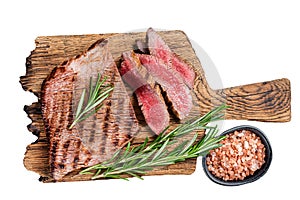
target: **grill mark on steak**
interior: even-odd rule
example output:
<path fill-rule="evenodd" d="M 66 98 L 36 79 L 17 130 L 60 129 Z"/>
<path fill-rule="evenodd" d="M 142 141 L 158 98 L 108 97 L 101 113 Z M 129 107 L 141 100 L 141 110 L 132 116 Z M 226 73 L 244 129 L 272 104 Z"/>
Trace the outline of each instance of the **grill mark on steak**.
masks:
<path fill-rule="evenodd" d="M 68 140 L 63 144 L 63 146 L 64 150 L 62 160 L 62 164 L 65 164 L 67 160 L 67 155 L 68 149 L 70 145 L 70 142 L 72 141 Z"/>
<path fill-rule="evenodd" d="M 79 155 L 75 155 L 74 158 L 72 167 L 75 169 L 77 168 L 79 159 Z M 79 153 L 78 152 L 78 154 L 79 154 Z"/>
<path fill-rule="evenodd" d="M 111 102 L 109 101 L 106 102 L 107 107 L 105 111 L 105 115 L 104 119 L 103 128 L 102 126 L 103 131 L 102 142 L 101 149 L 101 153 L 104 154 L 106 149 L 106 142 L 108 135 L 109 122 L 110 110 Z"/>
<path fill-rule="evenodd" d="M 55 165 L 56 151 L 58 144 L 58 142 L 57 141 L 53 141 L 50 145 L 50 151 L 49 153 L 50 159 L 49 163 L 50 161 L 50 171 L 54 171 L 55 167 Z"/>
<path fill-rule="evenodd" d="M 92 126 L 92 130 L 93 130 L 91 135 L 90 133 L 89 141 L 90 143 L 94 142 L 95 135 L 96 133 L 95 129 L 97 128 L 95 122 Z M 81 126 L 81 128 L 82 128 L 82 127 Z"/>
<path fill-rule="evenodd" d="M 79 156 L 80 152 L 81 141 L 77 140 L 78 141 L 71 141 L 73 142 L 74 150 L 75 148 L 74 153 L 74 157 L 72 166 L 75 170 L 77 168 L 78 164 L 78 162 L 80 162 Z"/>
<path fill-rule="evenodd" d="M 87 156 L 86 160 L 85 158 L 84 166 L 87 166 L 88 165 L 92 158 L 91 156 Z M 84 151 L 83 149 L 83 154 L 87 155 L 91 155 L 89 151 L 86 149 Z M 82 143 L 81 144 L 82 146 Z"/>
<path fill-rule="evenodd" d="M 41 100 L 42 106 L 42 114 L 45 125 L 45 130 L 50 143 L 49 154 L 49 158 L 50 172 L 55 180 L 60 180 L 66 175 L 74 170 L 93 165 L 108 159 L 120 148 L 124 146 L 138 131 L 138 122 L 135 115 L 127 93 L 112 57 L 108 50 L 106 39 L 105 41 L 99 41 L 90 47 L 88 51 L 65 62 L 53 70 L 43 83 L 42 88 Z M 109 75 L 107 82 L 113 84 L 115 87 L 109 98 L 104 101 L 102 106 L 96 114 L 81 122 L 71 129 L 69 127 L 73 120 L 73 116 L 78 104 L 83 88 L 89 88 L 90 77 L 96 78 L 98 74 Z M 120 97 L 125 102 L 121 105 L 118 105 Z M 103 129 L 104 123 L 107 123 L 106 127 Z M 121 118 L 116 117 L 119 113 Z"/>
<path fill-rule="evenodd" d="M 123 105 L 125 104 L 120 103 L 120 101 L 124 101 L 124 98 L 119 98 L 119 95 L 123 95 L 118 93 L 120 92 L 115 92 L 111 97 L 111 101 L 108 102 L 109 106 L 111 109 L 109 113 L 107 123 L 108 121 L 108 132 L 115 132 L 115 134 L 108 134 L 108 138 L 110 142 L 116 146 L 122 145 L 127 139 L 128 142 L 131 138 L 131 136 L 125 131 L 126 132 L 122 131 L 124 133 L 119 133 L 119 126 L 122 126 L 122 123 L 112 123 L 113 121 L 117 121 L 122 122 L 122 120 L 120 116 L 122 116 L 122 111 L 124 111 Z M 116 67 L 114 71 L 106 71 L 103 73 L 108 74 L 106 75 L 110 77 L 112 83 L 117 83 L 113 86 L 117 87 L 121 87 L 120 86 L 119 84 L 123 84 L 121 80 L 121 82 L 116 82 L 117 75 L 120 75 Z M 125 95 L 127 95 L 126 92 Z M 125 140 L 123 139 L 126 138 Z"/>
<path fill-rule="evenodd" d="M 102 135 L 102 144 L 100 148 L 100 153 L 103 154 L 105 153 L 105 148 L 106 140 L 108 136 L 107 137 L 107 132 L 104 131 Z"/>

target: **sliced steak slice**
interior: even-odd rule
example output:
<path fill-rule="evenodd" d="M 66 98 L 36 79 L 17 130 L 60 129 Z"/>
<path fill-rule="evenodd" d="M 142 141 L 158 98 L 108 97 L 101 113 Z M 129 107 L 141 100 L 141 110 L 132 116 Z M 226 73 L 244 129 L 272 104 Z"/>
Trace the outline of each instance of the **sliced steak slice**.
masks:
<path fill-rule="evenodd" d="M 161 94 L 157 92 L 157 87 L 159 87 L 147 72 L 147 70 L 142 68 L 141 64 L 140 64 L 139 60 L 132 51 L 128 51 L 123 53 L 123 57 L 124 61 L 121 63 L 120 72 L 124 81 L 128 83 L 135 93 L 143 114 L 146 122 L 153 132 L 157 134 L 161 133 L 169 124 L 169 116 L 166 105 L 163 100 L 160 96 Z"/>
<path fill-rule="evenodd" d="M 180 119 L 184 119 L 188 115 L 192 108 L 193 103 L 192 102 L 192 98 L 191 93 L 188 87 L 183 83 L 181 78 L 178 77 L 177 73 L 175 73 L 173 69 L 169 68 L 162 60 L 157 57 L 151 55 L 141 54 L 136 54 L 139 58 L 142 65 L 147 69 L 149 73 L 154 79 L 161 87 L 166 94 L 167 98 L 172 104 L 172 109 L 175 115 Z"/>
<path fill-rule="evenodd" d="M 138 122 L 136 118 L 128 95 L 124 86 L 117 68 L 108 49 L 106 40 L 100 40 L 90 47 L 85 53 L 70 60 L 55 68 L 43 84 L 41 98 L 43 119 L 45 124 L 45 130 L 50 141 L 49 158 L 50 170 L 55 180 L 60 180 L 66 175 L 74 170 L 93 165 L 108 159 L 115 153 L 115 151 L 125 145 L 138 131 Z M 75 112 L 83 89 L 88 89 L 90 77 L 96 78 L 99 73 L 107 78 L 107 83 L 113 84 L 114 89 L 110 96 L 104 102 L 102 107 L 93 115 L 76 125 L 71 129 L 69 128 L 73 120 L 73 116 Z"/>
<path fill-rule="evenodd" d="M 193 69 L 189 63 L 181 58 L 176 54 L 172 52 L 172 51 L 160 35 L 151 28 L 150 27 L 147 31 L 147 35 L 148 47 L 151 55 L 155 56 L 163 60 L 169 66 L 175 70 L 183 80 L 185 83 L 189 88 L 193 88 L 195 77 L 195 73 Z"/>

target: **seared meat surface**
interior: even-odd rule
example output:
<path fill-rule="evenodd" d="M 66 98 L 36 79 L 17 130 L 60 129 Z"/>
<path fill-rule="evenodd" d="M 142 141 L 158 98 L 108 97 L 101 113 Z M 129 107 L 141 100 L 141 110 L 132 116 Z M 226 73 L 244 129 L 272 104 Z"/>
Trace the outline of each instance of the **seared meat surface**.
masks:
<path fill-rule="evenodd" d="M 86 52 L 81 55 L 71 59 L 60 66 L 56 67 L 43 84 L 41 100 L 42 106 L 42 113 L 46 132 L 50 142 L 49 157 L 50 168 L 52 175 L 55 180 L 60 180 L 66 175 L 74 170 L 94 165 L 110 158 L 115 152 L 133 138 L 138 131 L 138 122 L 135 116 L 134 111 L 118 70 L 108 49 L 106 40 L 100 40 L 90 47 Z M 114 89 L 110 96 L 103 102 L 103 106 L 93 115 L 81 122 L 71 129 L 69 127 L 72 122 L 83 88 L 88 89 L 90 78 L 96 79 L 98 73 L 107 78 L 106 82 L 113 85 Z"/>

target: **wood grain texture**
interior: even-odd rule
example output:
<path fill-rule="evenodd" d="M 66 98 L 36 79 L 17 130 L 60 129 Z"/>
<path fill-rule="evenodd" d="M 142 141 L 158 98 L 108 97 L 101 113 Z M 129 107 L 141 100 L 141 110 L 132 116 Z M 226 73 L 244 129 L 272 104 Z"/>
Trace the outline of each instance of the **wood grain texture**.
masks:
<path fill-rule="evenodd" d="M 203 69 L 186 35 L 181 31 L 166 31 L 159 32 L 173 51 L 192 64 L 196 72 L 197 76 L 194 87 L 195 94 L 193 94 L 194 106 L 191 114 L 192 116 L 204 114 L 216 106 L 225 103 L 230 106 L 225 115 L 225 119 L 234 119 L 253 120 L 269 122 L 286 122 L 291 120 L 291 108 L 290 104 L 291 98 L 290 83 L 288 79 L 282 79 L 217 90 L 212 90 L 207 83 Z M 20 82 L 24 90 L 33 92 L 36 96 L 40 97 L 41 87 L 43 80 L 47 77 L 54 67 L 60 64 L 64 61 L 81 53 L 98 40 L 102 38 L 108 38 L 110 50 L 117 64 L 118 64 L 122 52 L 132 49 L 138 39 L 144 40 L 146 33 L 128 33 L 124 34 L 99 34 L 67 36 L 41 36 L 36 39 L 36 47 L 26 60 L 26 74 L 20 78 Z M 53 181 L 49 173 L 48 156 L 48 149 L 49 145 L 48 140 L 44 131 L 44 125 L 42 119 L 40 103 L 36 102 L 29 106 L 23 108 L 33 122 L 28 126 L 28 130 L 38 137 L 36 141 L 28 146 L 24 159 L 24 164 L 27 169 L 35 172 L 41 175 L 40 181 L 49 182 Z M 196 165 L 196 159 L 190 159 L 185 162 L 153 170 L 146 175 L 178 174 L 190 174 L 194 172 Z M 140 120 L 141 132 L 133 143 L 141 143 L 146 136 L 154 137 L 153 136 L 144 122 L 138 107 L 136 100 L 132 97 L 133 105 L 137 113 L 137 117 Z M 88 176 L 80 176 L 75 173 L 65 177 L 63 181 L 68 181 L 89 180 Z M 171 127 L 176 126 L 179 122 L 175 119 L 171 119 Z"/>

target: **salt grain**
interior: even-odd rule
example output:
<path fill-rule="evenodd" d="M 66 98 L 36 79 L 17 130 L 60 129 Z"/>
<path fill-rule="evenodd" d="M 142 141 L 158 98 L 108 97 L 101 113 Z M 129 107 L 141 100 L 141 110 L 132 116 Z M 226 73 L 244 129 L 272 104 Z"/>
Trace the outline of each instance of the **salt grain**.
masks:
<path fill-rule="evenodd" d="M 249 148 L 249 143 L 246 141 L 244 141 L 244 148 L 247 149 Z"/>

